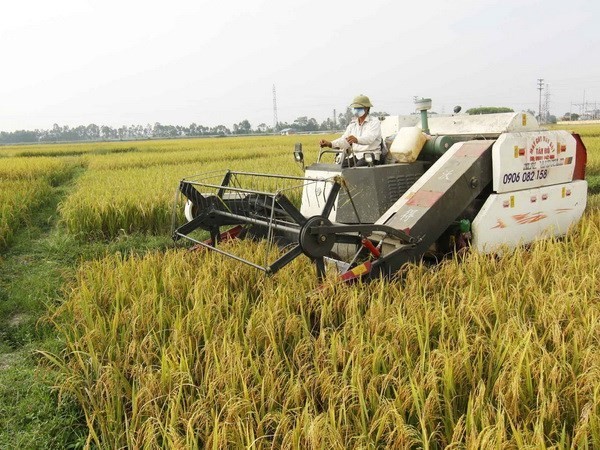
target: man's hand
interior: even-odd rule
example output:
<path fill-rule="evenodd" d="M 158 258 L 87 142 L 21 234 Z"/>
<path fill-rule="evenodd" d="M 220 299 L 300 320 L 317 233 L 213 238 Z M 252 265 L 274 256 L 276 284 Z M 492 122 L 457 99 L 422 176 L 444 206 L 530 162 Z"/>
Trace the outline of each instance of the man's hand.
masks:
<path fill-rule="evenodd" d="M 353 144 L 358 143 L 358 139 L 355 136 L 351 135 L 347 137 L 346 140 L 349 144 Z"/>
<path fill-rule="evenodd" d="M 320 140 L 319 144 L 321 148 L 323 147 L 327 147 L 331 148 L 332 147 L 332 143 L 329 141 L 323 139 L 321 140 Z"/>

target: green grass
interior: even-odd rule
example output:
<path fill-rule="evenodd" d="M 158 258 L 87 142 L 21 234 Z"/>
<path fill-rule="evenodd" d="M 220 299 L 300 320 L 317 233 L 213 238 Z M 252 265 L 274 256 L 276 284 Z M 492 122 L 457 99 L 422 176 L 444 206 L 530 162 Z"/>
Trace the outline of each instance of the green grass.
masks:
<path fill-rule="evenodd" d="M 40 368 L 38 348 L 59 350 L 61 345 L 49 324 L 38 323 L 38 319 L 44 312 L 48 303 L 57 302 L 60 297 L 65 267 L 65 263 L 60 254 L 70 250 L 65 245 L 59 253 L 47 246 L 56 220 L 56 209 L 59 199 L 65 195 L 67 187 L 63 186 L 54 187 L 44 203 L 32 211 L 25 226 L 15 232 L 10 247 L 1 254 L 0 263 L 0 449 L 59 448 L 76 447 L 86 433 L 79 408 L 72 400 L 66 397 L 59 401 L 57 394 L 51 387 L 56 381 L 56 372 Z"/>
<path fill-rule="evenodd" d="M 71 398 L 58 399 L 58 394 L 49 387 L 56 382 L 56 374 L 49 370 L 40 369 L 35 350 L 39 345 L 38 341 L 23 347 L 16 351 L 0 353 L 0 449 L 30 449 L 43 448 L 48 449 L 81 448 L 85 440 L 86 430 L 78 407 Z"/>

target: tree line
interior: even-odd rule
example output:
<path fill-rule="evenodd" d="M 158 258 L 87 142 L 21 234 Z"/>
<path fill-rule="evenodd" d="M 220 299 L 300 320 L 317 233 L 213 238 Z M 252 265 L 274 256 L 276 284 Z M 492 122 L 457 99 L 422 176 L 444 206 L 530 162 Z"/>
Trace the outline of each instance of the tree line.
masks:
<path fill-rule="evenodd" d="M 63 126 L 56 124 L 49 130 L 38 129 L 32 130 L 19 130 L 12 132 L 0 131 L 0 144 L 70 141 L 125 140 L 134 139 L 170 138 L 256 134 L 268 134 L 277 133 L 284 129 L 292 129 L 298 132 L 334 131 L 346 128 L 352 117 L 351 111 L 348 107 L 345 112 L 338 114 L 336 118 L 328 118 L 320 123 L 316 119 L 305 116 L 299 117 L 291 123 L 279 122 L 276 127 L 261 123 L 254 128 L 247 119 L 233 125 L 231 129 L 223 125 L 219 125 L 210 127 L 192 123 L 188 126 L 174 125 L 165 125 L 158 122 L 154 124 L 122 126 L 117 128 L 105 125 L 88 124 L 75 127 Z M 372 115 L 382 116 L 389 114 L 382 112 L 373 112 Z"/>
<path fill-rule="evenodd" d="M 330 117 L 320 123 L 315 119 L 304 116 L 299 117 L 291 123 L 279 122 L 276 127 L 261 123 L 255 127 L 246 119 L 234 124 L 231 129 L 223 125 L 219 125 L 210 127 L 192 123 L 188 126 L 174 125 L 164 125 L 158 122 L 154 124 L 123 126 L 116 128 L 104 125 L 100 126 L 95 124 L 83 125 L 71 128 L 67 125 L 63 126 L 56 124 L 49 130 L 19 130 L 12 132 L 0 131 L 0 144 L 70 141 L 127 140 L 140 139 L 192 137 L 258 134 L 273 134 L 285 129 L 289 129 L 299 132 L 332 132 L 345 129 L 353 117 L 349 107 L 343 112 L 338 114 L 336 118 Z M 505 107 L 478 107 L 466 110 L 466 114 L 473 115 L 508 112 L 513 112 L 513 109 Z M 578 114 L 572 114 L 566 113 L 560 120 L 575 120 L 579 118 Z M 549 114 L 542 122 L 549 123 L 555 123 L 557 118 Z M 372 116 L 380 117 L 390 115 L 385 112 L 371 112 Z M 533 116 L 537 115 L 534 111 L 528 110 Z M 436 114 L 433 110 L 430 114 Z"/>

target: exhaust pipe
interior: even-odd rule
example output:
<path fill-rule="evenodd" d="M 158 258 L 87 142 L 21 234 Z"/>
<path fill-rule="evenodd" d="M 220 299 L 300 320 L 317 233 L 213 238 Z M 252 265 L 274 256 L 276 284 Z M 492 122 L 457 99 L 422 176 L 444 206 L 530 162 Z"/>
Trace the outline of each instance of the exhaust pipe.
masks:
<path fill-rule="evenodd" d="M 421 125 L 423 133 L 429 134 L 430 131 L 428 126 L 428 122 L 427 111 L 431 109 L 432 105 L 432 100 L 429 98 L 415 98 L 415 107 L 417 111 L 420 111 L 421 117 Z"/>

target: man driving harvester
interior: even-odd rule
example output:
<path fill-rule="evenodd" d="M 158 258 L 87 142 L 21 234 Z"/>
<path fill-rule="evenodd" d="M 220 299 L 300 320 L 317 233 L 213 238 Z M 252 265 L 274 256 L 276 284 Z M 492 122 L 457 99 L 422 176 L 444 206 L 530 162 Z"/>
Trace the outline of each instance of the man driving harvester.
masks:
<path fill-rule="evenodd" d="M 342 163 L 342 167 L 354 166 L 359 167 L 368 165 L 364 157 L 365 153 L 372 153 L 374 158 L 373 164 L 380 164 L 383 162 L 382 151 L 382 138 L 380 122 L 378 118 L 374 118 L 369 115 L 370 109 L 372 105 L 368 97 L 364 95 L 360 95 L 354 98 L 350 106 L 354 117 L 341 137 L 332 141 L 323 140 L 319 141 L 320 147 L 329 147 L 344 150 L 345 157 Z"/>

